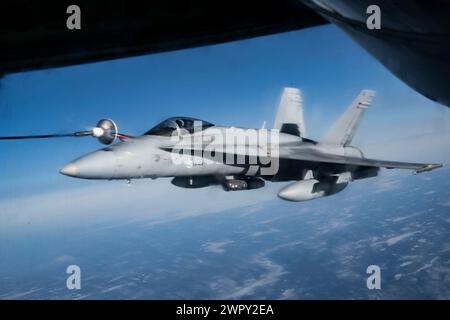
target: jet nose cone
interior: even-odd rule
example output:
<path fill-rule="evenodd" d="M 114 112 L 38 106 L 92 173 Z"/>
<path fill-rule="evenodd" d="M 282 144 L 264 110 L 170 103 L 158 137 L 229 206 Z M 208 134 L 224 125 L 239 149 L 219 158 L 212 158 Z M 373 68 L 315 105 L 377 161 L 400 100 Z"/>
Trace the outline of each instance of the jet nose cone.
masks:
<path fill-rule="evenodd" d="M 69 163 L 60 170 L 60 173 L 64 175 L 75 177 L 77 176 L 77 165 L 76 167 L 73 163 Z"/>
<path fill-rule="evenodd" d="M 70 162 L 60 170 L 61 174 L 72 177 L 86 179 L 110 179 L 115 177 L 116 169 L 116 158 L 113 152 L 101 150 L 83 156 Z"/>

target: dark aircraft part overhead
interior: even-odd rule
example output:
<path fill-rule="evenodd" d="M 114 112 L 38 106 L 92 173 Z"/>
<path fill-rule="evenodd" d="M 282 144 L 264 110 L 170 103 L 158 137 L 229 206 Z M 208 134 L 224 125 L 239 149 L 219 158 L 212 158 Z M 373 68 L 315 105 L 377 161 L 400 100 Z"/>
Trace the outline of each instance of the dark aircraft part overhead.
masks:
<path fill-rule="evenodd" d="M 304 28 L 329 23 L 306 6 L 295 0 L 244 0 L 212 1 L 208 0 L 184 1 L 176 0 L 118 1 L 104 0 L 94 1 L 80 0 L 76 1 L 24 0 L 0 1 L 0 74 L 63 66 L 187 48 L 220 43 Z M 77 4 L 81 10 L 81 30 L 68 30 L 65 23 L 70 14 L 66 13 L 68 5 Z"/>
<path fill-rule="evenodd" d="M 67 30 L 66 23 L 68 6 L 75 3 L 67 0 L 51 1 L 16 0 L 0 2 L 0 74 L 71 65 L 227 42 L 326 24 L 328 20 L 340 27 L 398 77 L 420 93 L 450 107 L 450 5 L 449 1 L 397 0 L 279 0 L 211 1 L 207 0 L 187 1 L 176 0 L 118 1 L 104 0 L 94 1 L 80 0 L 76 2 L 81 10 L 81 30 Z M 369 30 L 366 25 L 368 5 L 378 5 L 381 10 L 381 30 Z"/>
<path fill-rule="evenodd" d="M 446 1 L 400 0 L 395 1 L 387 0 L 299 0 L 308 5 L 327 19 L 338 26 L 376 58 L 395 75 L 411 87 L 425 96 L 446 106 L 450 106 L 450 2 Z M 367 8 L 373 4 L 378 5 L 381 13 L 381 29 L 368 30 L 366 21 L 369 16 L 366 12 Z"/>

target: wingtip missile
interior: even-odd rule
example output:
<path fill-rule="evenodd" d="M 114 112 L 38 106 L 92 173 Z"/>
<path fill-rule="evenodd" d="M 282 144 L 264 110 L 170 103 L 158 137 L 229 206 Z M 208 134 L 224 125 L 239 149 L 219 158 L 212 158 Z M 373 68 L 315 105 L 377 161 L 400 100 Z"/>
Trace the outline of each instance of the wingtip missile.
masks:
<path fill-rule="evenodd" d="M 443 164 L 429 164 L 415 170 L 414 173 L 415 174 L 417 174 L 425 172 L 432 171 L 432 170 L 440 168 L 444 166 Z"/>

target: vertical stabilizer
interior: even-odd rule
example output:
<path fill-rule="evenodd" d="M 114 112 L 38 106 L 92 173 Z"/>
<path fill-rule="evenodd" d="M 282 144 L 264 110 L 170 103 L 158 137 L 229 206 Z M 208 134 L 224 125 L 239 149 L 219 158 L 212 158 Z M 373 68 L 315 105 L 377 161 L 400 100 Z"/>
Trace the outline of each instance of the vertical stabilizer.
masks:
<path fill-rule="evenodd" d="M 284 88 L 280 101 L 277 112 L 274 124 L 274 129 L 278 129 L 281 132 L 295 135 L 301 137 L 305 137 L 305 130 L 303 112 L 301 93 L 299 89 L 295 88 Z"/>
<path fill-rule="evenodd" d="M 320 143 L 332 145 L 337 145 L 346 146 L 350 145 L 364 113 L 370 104 L 375 94 L 375 92 L 371 90 L 363 90 L 341 116 L 332 126 L 325 136 L 320 141 Z"/>

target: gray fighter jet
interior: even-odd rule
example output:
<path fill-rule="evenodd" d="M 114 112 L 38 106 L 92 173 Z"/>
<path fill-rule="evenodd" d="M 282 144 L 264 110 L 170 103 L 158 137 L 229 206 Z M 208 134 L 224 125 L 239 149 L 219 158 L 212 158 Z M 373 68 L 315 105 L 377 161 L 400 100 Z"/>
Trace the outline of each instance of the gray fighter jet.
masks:
<path fill-rule="evenodd" d="M 295 88 L 285 88 L 282 94 L 273 129 L 250 129 L 221 126 L 189 117 L 173 117 L 162 122 L 141 136 L 135 137 L 119 133 L 116 124 L 110 119 L 102 119 L 94 129 L 69 134 L 9 137 L 0 137 L 0 139 L 42 138 L 68 136 L 94 136 L 107 147 L 83 156 L 71 162 L 62 168 L 60 172 L 68 176 L 87 179 L 127 180 L 145 178 L 171 177 L 172 184 L 185 188 L 199 188 L 220 184 L 227 191 L 249 190 L 264 187 L 266 181 L 295 181 L 280 190 L 278 196 L 283 199 L 293 201 L 305 201 L 334 194 L 341 191 L 352 181 L 377 176 L 381 168 L 412 169 L 415 174 L 443 167 L 439 164 L 411 163 L 369 159 L 364 157 L 363 152 L 351 143 L 363 114 L 370 104 L 375 92 L 369 90 L 363 90 L 322 139 L 315 141 L 305 138 L 305 130 L 300 90 Z M 120 142 L 114 143 L 118 138 Z"/>

